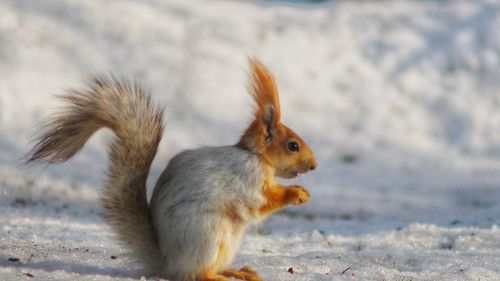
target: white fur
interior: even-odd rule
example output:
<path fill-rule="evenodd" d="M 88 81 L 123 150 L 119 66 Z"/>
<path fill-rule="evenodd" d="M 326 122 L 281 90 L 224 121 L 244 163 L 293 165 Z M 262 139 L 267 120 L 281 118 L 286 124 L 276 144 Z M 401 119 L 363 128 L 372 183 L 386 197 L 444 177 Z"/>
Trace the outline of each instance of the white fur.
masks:
<path fill-rule="evenodd" d="M 248 225 L 257 221 L 258 217 L 249 210 L 253 208 L 258 209 L 265 201 L 260 191 L 264 178 L 264 173 L 258 157 L 250 152 L 231 146 L 207 147 L 194 150 L 185 151 L 173 157 L 157 182 L 151 201 L 151 216 L 158 239 L 162 257 L 163 268 L 161 270 L 165 277 L 177 280 L 194 280 L 196 274 L 212 266 L 216 261 L 220 245 L 224 244 L 225 258 L 222 266 L 229 264 L 238 248 L 244 231 Z M 235 217 L 240 223 L 235 225 Z"/>

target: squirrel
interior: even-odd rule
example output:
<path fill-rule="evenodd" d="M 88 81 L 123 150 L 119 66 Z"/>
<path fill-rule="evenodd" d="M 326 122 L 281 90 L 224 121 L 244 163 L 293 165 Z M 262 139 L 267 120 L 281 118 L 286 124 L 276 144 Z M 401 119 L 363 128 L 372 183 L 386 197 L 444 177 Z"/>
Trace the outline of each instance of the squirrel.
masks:
<path fill-rule="evenodd" d="M 308 145 L 295 133 L 280 122 L 280 105 L 277 87 L 272 74 L 259 60 L 249 58 L 250 80 L 249 90 L 255 102 L 253 120 L 235 145 L 200 148 L 181 152 L 171 159 L 156 183 L 149 205 L 146 193 L 146 180 L 163 133 L 163 107 L 156 103 L 142 85 L 112 75 L 92 77 L 83 90 L 71 90 L 62 98 L 67 103 L 58 113 L 46 122 L 33 148 L 27 155 L 26 164 L 42 162 L 53 164 L 67 161 L 81 149 L 89 138 L 100 128 L 107 127 L 113 131 L 114 137 L 109 149 L 109 164 L 102 197 L 103 215 L 120 244 L 130 251 L 130 256 L 144 267 L 144 274 L 176 281 L 223 281 L 232 278 L 250 281 L 261 280 L 257 273 L 247 266 L 238 270 L 226 268 L 231 262 L 238 248 L 245 230 L 251 225 L 257 223 L 271 213 L 289 204 L 303 204 L 309 200 L 309 192 L 299 185 L 283 186 L 275 181 L 275 177 L 292 178 L 316 168 L 317 163 Z"/>

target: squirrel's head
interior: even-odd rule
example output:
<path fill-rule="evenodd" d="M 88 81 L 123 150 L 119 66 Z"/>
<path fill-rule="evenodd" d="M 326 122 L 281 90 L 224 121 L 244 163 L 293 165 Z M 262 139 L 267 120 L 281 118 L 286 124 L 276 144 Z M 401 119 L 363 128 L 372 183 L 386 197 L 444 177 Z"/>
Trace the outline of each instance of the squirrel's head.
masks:
<path fill-rule="evenodd" d="M 256 103 L 253 122 L 247 129 L 236 146 L 257 153 L 262 160 L 273 168 L 276 176 L 287 178 L 291 178 L 296 176 L 300 173 L 304 173 L 316 168 L 317 163 L 308 145 L 293 131 L 280 123 L 280 108 L 278 92 L 275 82 L 272 75 L 266 67 L 256 59 L 250 59 L 251 77 L 250 91 Z"/>

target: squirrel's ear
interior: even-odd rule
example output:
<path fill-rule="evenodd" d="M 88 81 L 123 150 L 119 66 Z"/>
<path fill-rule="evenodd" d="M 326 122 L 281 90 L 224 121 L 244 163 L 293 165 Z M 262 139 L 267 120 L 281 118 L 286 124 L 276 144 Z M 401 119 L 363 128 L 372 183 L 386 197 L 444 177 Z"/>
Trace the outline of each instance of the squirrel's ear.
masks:
<path fill-rule="evenodd" d="M 250 91 L 257 106 L 255 113 L 256 120 L 261 120 L 266 129 L 265 141 L 267 141 L 273 138 L 275 134 L 276 128 L 280 121 L 280 108 L 278 92 L 274 79 L 271 73 L 261 62 L 254 58 L 250 58 L 249 63 L 251 71 L 251 80 Z"/>
<path fill-rule="evenodd" d="M 272 140 L 274 137 L 276 133 L 277 122 L 276 118 L 276 114 L 275 110 L 273 106 L 266 106 L 263 111 L 263 113 L 261 117 L 266 129 L 265 140 L 266 141 Z"/>

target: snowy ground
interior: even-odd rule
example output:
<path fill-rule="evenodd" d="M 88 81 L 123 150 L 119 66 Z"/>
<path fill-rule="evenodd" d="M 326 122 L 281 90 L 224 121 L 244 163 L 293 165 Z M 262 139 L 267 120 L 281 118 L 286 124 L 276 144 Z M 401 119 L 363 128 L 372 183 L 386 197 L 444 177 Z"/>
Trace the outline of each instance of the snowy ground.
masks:
<path fill-rule="evenodd" d="M 307 205 L 285 209 L 249 232 L 234 266 L 251 265 L 267 280 L 387 280 L 500 280 L 500 31 L 500 1 L 333 1 L 307 7 L 248 1 L 183 1 L 145 0 L 139 1 L 1 0 L 0 5 L 0 280 L 131 280 L 140 278 L 140 273 L 126 262 L 123 250 L 115 244 L 101 218 L 98 198 L 106 160 L 105 149 L 110 133 L 100 132 L 73 161 L 58 167 L 18 168 L 19 159 L 26 151 L 41 118 L 52 112 L 57 102 L 52 96 L 78 84 L 88 73 L 112 71 L 139 79 L 151 88 L 156 98 L 167 105 L 166 132 L 151 174 L 150 186 L 173 154 L 187 148 L 234 143 L 250 117 L 250 99 L 245 92 L 246 55 L 256 55 L 274 71 L 281 93 L 284 123 L 293 128 L 309 142 L 320 162 L 317 171 L 293 180 L 309 188 L 313 197 Z"/>

